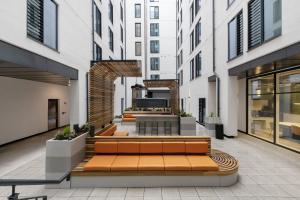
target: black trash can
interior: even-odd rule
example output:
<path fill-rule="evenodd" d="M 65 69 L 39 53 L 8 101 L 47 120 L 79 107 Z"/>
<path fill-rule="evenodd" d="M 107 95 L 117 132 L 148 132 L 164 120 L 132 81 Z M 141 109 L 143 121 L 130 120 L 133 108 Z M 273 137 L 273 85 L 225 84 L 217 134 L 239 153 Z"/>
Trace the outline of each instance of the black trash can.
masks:
<path fill-rule="evenodd" d="M 223 140 L 224 138 L 224 133 L 223 124 L 215 124 L 215 132 L 216 136 L 215 134 L 216 139 L 220 139 Z"/>

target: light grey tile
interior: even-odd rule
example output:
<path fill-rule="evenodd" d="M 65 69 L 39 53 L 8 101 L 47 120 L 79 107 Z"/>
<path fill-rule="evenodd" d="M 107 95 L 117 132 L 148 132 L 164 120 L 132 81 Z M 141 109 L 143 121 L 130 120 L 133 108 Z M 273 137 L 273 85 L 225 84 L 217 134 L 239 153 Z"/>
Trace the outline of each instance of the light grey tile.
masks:
<path fill-rule="evenodd" d="M 128 188 L 127 190 L 126 197 L 143 197 L 144 195 L 144 190 L 146 189 L 142 188 Z"/>
<path fill-rule="evenodd" d="M 74 197 L 89 197 L 93 189 L 91 188 L 77 188 L 79 189 L 75 189 L 75 190 L 72 194 L 71 196 Z"/>
<path fill-rule="evenodd" d="M 184 197 L 197 197 L 198 195 L 196 189 L 193 187 L 181 187 L 180 186 L 179 191 L 181 198 Z"/>
<path fill-rule="evenodd" d="M 106 197 L 108 194 L 110 190 L 110 188 L 94 188 L 90 195 L 92 197 Z"/>
<path fill-rule="evenodd" d="M 217 195 L 213 189 L 214 188 L 208 187 L 196 187 L 196 190 L 199 196 L 202 197 L 208 196 L 212 197 L 217 196 Z"/>

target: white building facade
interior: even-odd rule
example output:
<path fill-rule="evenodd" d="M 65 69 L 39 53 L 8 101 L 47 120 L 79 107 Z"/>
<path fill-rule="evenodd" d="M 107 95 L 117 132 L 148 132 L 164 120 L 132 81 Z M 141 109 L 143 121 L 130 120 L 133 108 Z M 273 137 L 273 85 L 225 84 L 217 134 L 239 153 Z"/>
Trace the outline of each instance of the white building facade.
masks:
<path fill-rule="evenodd" d="M 13 1 L 1 1 L 0 6 L 0 23 L 2 27 L 0 31 L 0 89 L 1 93 L 0 100 L 0 131 L 0 145 L 70 124 L 83 124 L 87 122 L 87 74 L 93 61 L 114 59 L 119 60 L 125 57 L 125 44 L 124 0 L 104 1 L 32 0 Z M 125 90 L 124 81 L 117 79 L 116 84 L 115 111 L 115 115 L 120 115 L 125 96 Z"/>
<path fill-rule="evenodd" d="M 141 63 L 143 77 L 139 78 L 127 78 L 126 82 L 127 88 L 126 92 L 127 94 L 126 106 L 131 108 L 131 86 L 138 84 L 143 85 L 143 80 L 148 79 L 176 79 L 176 19 L 175 21 L 176 13 L 176 4 L 175 0 L 149 0 L 145 1 L 141 0 L 134 0 L 132 1 L 126 1 L 126 43 L 126 59 L 130 59 L 139 60 Z"/>
<path fill-rule="evenodd" d="M 226 1 L 194 0 L 192 1 L 177 1 L 177 18 L 179 26 L 177 30 L 177 36 L 178 76 L 180 80 L 181 107 L 195 116 L 200 123 L 205 123 L 204 118 L 208 116 L 219 116 L 224 126 L 224 133 L 229 136 L 236 136 L 239 131 L 244 132 L 267 141 L 296 151 L 300 151 L 299 140 L 299 123 L 300 119 L 299 104 L 299 84 L 300 80 L 299 61 L 300 28 L 296 25 L 300 19 L 298 12 L 299 2 L 295 0 L 288 1 L 276 0 L 230 0 Z"/>

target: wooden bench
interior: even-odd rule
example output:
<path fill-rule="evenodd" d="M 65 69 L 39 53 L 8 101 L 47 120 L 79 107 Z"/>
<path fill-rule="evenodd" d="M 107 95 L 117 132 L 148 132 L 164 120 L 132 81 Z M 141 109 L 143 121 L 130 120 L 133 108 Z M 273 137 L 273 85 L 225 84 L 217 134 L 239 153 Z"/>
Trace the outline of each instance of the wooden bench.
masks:
<path fill-rule="evenodd" d="M 130 114 L 124 113 L 122 117 L 122 122 L 135 122 L 136 121 L 136 117 L 132 114 Z"/>
<path fill-rule="evenodd" d="M 72 172 L 72 176 L 71 180 L 74 187 L 150 187 L 173 186 L 228 186 L 236 183 L 237 179 L 238 163 L 235 158 L 223 152 L 211 149 L 211 142 L 209 137 L 168 137 L 164 136 L 158 137 L 101 137 L 87 138 L 86 145 L 86 159 L 76 167 Z M 164 144 L 169 144 L 169 150 L 174 152 L 164 152 Z M 192 144 L 196 146 L 188 148 L 190 152 L 186 151 L 187 147 L 186 144 Z M 203 144 L 204 150 L 198 144 Z M 154 148 L 153 144 L 159 145 Z M 151 145 L 147 147 L 143 144 Z M 143 153 L 143 151 L 148 151 L 148 153 Z M 194 161 L 189 159 L 196 159 Z"/>
<path fill-rule="evenodd" d="M 112 124 L 104 128 L 96 133 L 96 136 L 128 136 L 129 134 L 129 132 L 127 131 L 117 131 L 117 126 L 116 124 Z"/>

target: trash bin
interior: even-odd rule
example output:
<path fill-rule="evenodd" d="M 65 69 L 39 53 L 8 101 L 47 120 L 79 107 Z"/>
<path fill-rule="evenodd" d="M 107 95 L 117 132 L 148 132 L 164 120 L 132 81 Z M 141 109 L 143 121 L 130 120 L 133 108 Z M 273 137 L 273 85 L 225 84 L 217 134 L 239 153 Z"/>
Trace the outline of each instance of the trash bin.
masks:
<path fill-rule="evenodd" d="M 223 124 L 215 124 L 215 132 L 216 136 L 215 134 L 216 139 L 219 139 L 223 140 L 224 139 L 224 135 Z"/>

